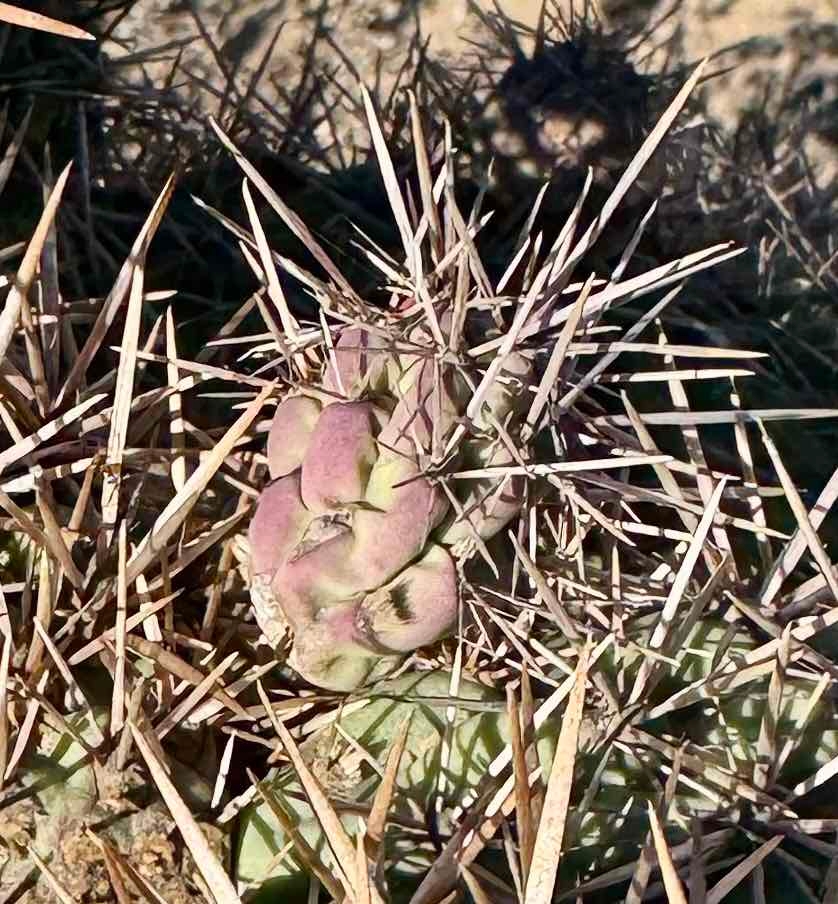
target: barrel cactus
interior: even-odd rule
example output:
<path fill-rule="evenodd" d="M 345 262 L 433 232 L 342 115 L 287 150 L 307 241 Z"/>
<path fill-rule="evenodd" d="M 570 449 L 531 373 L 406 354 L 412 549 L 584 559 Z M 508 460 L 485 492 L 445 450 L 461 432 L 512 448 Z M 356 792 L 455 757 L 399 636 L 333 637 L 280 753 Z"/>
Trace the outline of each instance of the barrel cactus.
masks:
<path fill-rule="evenodd" d="M 406 653 L 442 638 L 456 622 L 458 611 L 458 558 L 499 531 L 520 510 L 521 478 L 512 477 L 495 489 L 488 479 L 462 482 L 466 490 L 451 499 L 426 471 L 464 412 L 473 391 L 468 376 L 437 357 L 426 323 L 408 332 L 409 347 L 395 352 L 381 335 L 356 326 L 343 331 L 320 386 L 302 390 L 280 402 L 271 425 L 267 449 L 271 482 L 264 490 L 250 527 L 251 591 L 257 621 L 271 644 L 278 647 L 286 636 L 294 637 L 288 663 L 312 684 L 335 690 L 349 691 L 393 669 Z M 508 357 L 457 453 L 458 464 L 472 469 L 514 464 L 510 442 L 520 431 L 517 415 L 526 396 L 531 360 L 519 351 Z M 451 329 L 451 318 L 443 318 L 440 327 Z"/>

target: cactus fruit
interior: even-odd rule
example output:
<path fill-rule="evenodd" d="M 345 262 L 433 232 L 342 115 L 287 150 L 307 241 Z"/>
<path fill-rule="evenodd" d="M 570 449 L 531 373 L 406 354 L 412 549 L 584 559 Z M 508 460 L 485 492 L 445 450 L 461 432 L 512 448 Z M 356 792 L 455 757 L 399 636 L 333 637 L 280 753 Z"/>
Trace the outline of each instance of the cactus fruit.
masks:
<path fill-rule="evenodd" d="M 469 385 L 456 369 L 433 358 L 433 348 L 426 344 L 407 352 L 391 352 L 377 335 L 353 328 L 342 333 L 325 373 L 322 390 L 290 396 L 279 403 L 269 431 L 267 454 L 271 480 L 261 497 L 250 528 L 252 602 L 260 626 L 271 645 L 278 646 L 288 632 L 294 637 L 289 664 L 313 685 L 347 692 L 393 669 L 407 653 L 438 640 L 454 626 L 458 611 L 458 585 L 455 553 L 473 537 L 488 539 L 508 523 L 521 507 L 520 477 L 495 490 L 490 479 L 467 482 L 455 505 L 422 469 L 447 438 L 470 398 Z M 458 459 L 469 469 L 510 464 L 514 459 L 499 434 L 501 427 L 514 436 L 519 427 L 510 419 L 524 394 L 531 363 L 524 354 L 511 354 L 473 423 L 473 431 L 459 448 Z M 415 342 L 429 338 L 415 328 L 410 335 Z"/>

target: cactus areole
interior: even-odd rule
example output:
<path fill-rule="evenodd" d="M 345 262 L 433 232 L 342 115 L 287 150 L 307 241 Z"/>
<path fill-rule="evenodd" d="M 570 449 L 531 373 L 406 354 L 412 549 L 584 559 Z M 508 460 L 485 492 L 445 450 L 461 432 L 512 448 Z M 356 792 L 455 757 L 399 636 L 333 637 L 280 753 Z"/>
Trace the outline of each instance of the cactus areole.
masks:
<path fill-rule="evenodd" d="M 279 402 L 269 433 L 267 451 L 271 481 L 263 491 L 249 529 L 251 595 L 257 622 L 273 647 L 292 641 L 288 663 L 306 680 L 322 688 L 347 692 L 390 672 L 412 651 L 435 642 L 451 631 L 459 613 L 456 552 L 499 531 L 519 510 L 522 492 L 519 478 L 439 482 L 423 475 L 429 461 L 443 446 L 472 396 L 473 381 L 463 370 L 440 362 L 425 326 L 414 328 L 396 352 L 375 333 L 356 326 L 341 332 L 320 386 L 301 390 Z M 531 362 L 523 354 L 508 356 L 456 451 L 456 464 L 472 469 L 514 463 L 509 446 Z"/>

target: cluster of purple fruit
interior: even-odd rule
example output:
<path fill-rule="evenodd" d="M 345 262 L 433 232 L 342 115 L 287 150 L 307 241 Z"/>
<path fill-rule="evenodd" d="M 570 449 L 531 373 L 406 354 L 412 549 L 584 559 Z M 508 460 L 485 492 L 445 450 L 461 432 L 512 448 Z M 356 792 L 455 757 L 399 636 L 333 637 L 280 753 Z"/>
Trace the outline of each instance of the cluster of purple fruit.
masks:
<path fill-rule="evenodd" d="M 349 691 L 393 670 L 409 652 L 432 643 L 450 632 L 458 616 L 458 575 L 452 549 L 492 537 L 520 510 L 522 491 L 520 476 L 443 482 L 425 473 L 463 416 L 480 371 L 469 373 L 438 354 L 425 325 L 413 329 L 399 351 L 387 337 L 360 327 L 346 328 L 339 338 L 321 383 L 281 400 L 270 428 L 267 451 L 271 481 L 262 493 L 250 528 L 251 595 L 258 623 L 270 643 L 276 647 L 292 637 L 289 664 L 310 683 L 332 690 Z M 513 438 L 532 362 L 521 353 L 508 355 L 500 373 L 445 468 L 481 469 L 514 464 Z"/>

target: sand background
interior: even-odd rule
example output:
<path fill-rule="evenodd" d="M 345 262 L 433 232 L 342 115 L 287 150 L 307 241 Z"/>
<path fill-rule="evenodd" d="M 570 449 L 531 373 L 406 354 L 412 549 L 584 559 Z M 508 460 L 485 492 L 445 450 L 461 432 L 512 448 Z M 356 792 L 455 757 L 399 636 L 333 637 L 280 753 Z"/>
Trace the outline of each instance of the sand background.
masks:
<path fill-rule="evenodd" d="M 266 106 L 281 103 L 280 94 L 294 83 L 305 64 L 315 33 L 328 38 L 315 42 L 313 65 L 351 68 L 368 84 L 388 84 L 402 66 L 405 48 L 418 32 L 427 39 L 430 57 L 455 62 L 487 36 L 479 11 L 501 10 L 509 19 L 535 28 L 542 5 L 536 0 L 362 0 L 247 0 L 233 4 L 223 0 L 138 0 L 115 31 L 109 54 L 135 59 L 156 48 L 153 60 L 143 60 L 145 75 L 156 81 L 167 76 L 176 55 L 182 68 L 221 88 L 220 62 L 243 84 L 261 67 L 260 92 Z M 608 27 L 654 28 L 641 53 L 641 67 L 653 74 L 675 60 L 686 63 L 714 54 L 714 68 L 725 71 L 706 89 L 708 113 L 729 128 L 751 107 L 804 90 L 816 93 L 823 108 L 833 110 L 838 100 L 838 0 L 675 0 L 599 0 L 598 13 Z M 555 5 L 567 16 L 583 12 L 582 3 L 563 0 Z M 817 155 L 824 166 L 835 170 L 835 149 L 825 148 Z M 217 46 L 217 54 L 208 49 L 207 36 Z"/>

